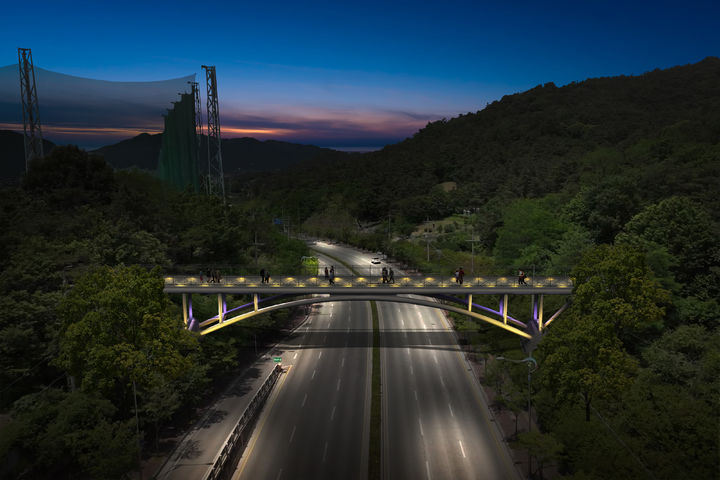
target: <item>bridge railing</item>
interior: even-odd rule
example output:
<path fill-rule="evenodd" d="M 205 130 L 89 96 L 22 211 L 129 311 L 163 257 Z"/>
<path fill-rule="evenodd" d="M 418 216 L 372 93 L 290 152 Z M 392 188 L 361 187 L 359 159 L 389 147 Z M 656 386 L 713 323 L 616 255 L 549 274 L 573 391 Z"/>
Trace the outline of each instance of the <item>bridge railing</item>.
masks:
<path fill-rule="evenodd" d="M 454 277 L 449 275 L 395 275 L 391 282 L 388 276 L 384 279 L 380 272 L 371 272 L 367 275 L 360 275 L 347 272 L 340 274 L 336 274 L 333 282 L 323 274 L 315 275 L 285 275 L 275 276 L 271 275 L 267 283 L 263 282 L 260 275 L 225 275 L 220 271 L 219 279 L 215 276 L 208 277 L 203 275 L 177 275 L 169 274 L 164 277 L 166 286 L 240 286 L 271 290 L 274 287 L 366 287 L 371 288 L 379 286 L 390 287 L 441 287 L 453 289 L 458 289 L 470 287 L 515 287 L 519 288 L 538 287 L 572 287 L 571 280 L 566 276 L 543 276 L 529 277 L 525 280 L 525 284 L 520 284 L 517 276 L 497 276 L 465 275 L 462 284 L 456 282 Z"/>

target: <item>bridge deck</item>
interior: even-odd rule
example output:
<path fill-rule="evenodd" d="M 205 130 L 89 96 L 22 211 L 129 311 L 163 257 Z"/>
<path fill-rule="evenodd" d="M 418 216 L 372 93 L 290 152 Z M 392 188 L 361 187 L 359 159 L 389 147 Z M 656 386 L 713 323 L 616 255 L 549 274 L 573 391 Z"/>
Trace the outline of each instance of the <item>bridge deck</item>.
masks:
<path fill-rule="evenodd" d="M 569 295 L 572 290 L 572 282 L 566 277 L 536 277 L 528 281 L 526 285 L 518 285 L 516 277 L 466 277 L 462 284 L 455 283 L 453 278 L 422 276 L 397 276 L 394 283 L 383 283 L 380 277 L 346 276 L 336 277 L 332 286 L 323 276 L 282 276 L 272 277 L 268 283 L 262 283 L 259 276 L 224 276 L 219 283 L 201 281 L 199 276 L 175 275 L 166 275 L 164 291 L 168 293 L 233 294 L 291 294 L 295 295 L 312 294 L 357 294 L 380 295 L 415 294 L 436 295 L 473 294 L 484 295 L 501 294 L 524 295 Z"/>

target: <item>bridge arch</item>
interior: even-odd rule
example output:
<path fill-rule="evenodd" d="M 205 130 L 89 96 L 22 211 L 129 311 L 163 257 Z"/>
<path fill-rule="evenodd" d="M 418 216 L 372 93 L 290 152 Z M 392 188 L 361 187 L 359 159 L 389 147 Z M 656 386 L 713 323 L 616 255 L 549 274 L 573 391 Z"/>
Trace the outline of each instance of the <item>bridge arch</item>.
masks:
<path fill-rule="evenodd" d="M 543 322 L 543 295 L 532 295 L 533 317 L 531 322 L 524 323 L 510 316 L 507 311 L 508 293 L 502 296 L 499 309 L 495 310 L 473 303 L 472 294 L 468 296 L 467 307 L 463 308 L 438 301 L 442 300 L 466 303 L 461 299 L 438 295 L 424 296 L 411 295 L 407 296 L 380 294 L 335 294 L 290 300 L 262 307 L 258 305 L 263 301 L 279 298 L 277 296 L 261 299 L 253 293 L 253 302 L 237 308 L 246 310 L 236 315 L 232 315 L 225 308 L 224 294 L 218 294 L 219 314 L 200 323 L 192 317 L 191 302 L 183 293 L 183 307 L 190 305 L 190 316 L 185 312 L 186 323 L 190 329 L 205 335 L 252 317 L 276 310 L 314 304 L 347 301 L 380 301 L 418 305 L 458 313 L 490 324 L 527 339 L 530 339 L 554 320 L 566 308 L 567 303 L 551 316 L 547 321 Z M 474 310 L 482 310 L 500 316 L 499 320 Z"/>

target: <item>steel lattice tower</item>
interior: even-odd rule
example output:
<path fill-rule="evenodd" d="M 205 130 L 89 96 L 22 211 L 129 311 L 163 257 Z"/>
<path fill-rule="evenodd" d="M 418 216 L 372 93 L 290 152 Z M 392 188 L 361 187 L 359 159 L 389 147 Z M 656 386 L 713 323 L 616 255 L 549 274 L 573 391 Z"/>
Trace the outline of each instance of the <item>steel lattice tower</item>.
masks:
<path fill-rule="evenodd" d="M 18 54 L 20 83 L 24 128 L 24 143 L 26 166 L 26 172 L 31 161 L 44 156 L 43 147 L 42 134 L 39 113 L 39 108 L 31 49 L 18 48 Z"/>
<path fill-rule="evenodd" d="M 197 161 L 199 164 L 201 157 L 201 148 L 203 128 L 201 104 L 198 82 L 188 82 L 191 86 L 191 90 L 194 97 L 195 109 L 195 127 L 197 147 Z M 206 185 L 203 186 L 207 189 Z"/>
<path fill-rule="evenodd" d="M 207 96 L 206 100 L 207 104 L 208 144 L 208 181 L 207 186 L 209 195 L 217 195 L 222 197 L 223 201 L 225 200 L 225 192 L 221 148 L 220 124 L 219 120 L 218 101 L 216 77 L 215 66 L 208 66 L 202 65 L 202 68 L 206 70 Z"/>

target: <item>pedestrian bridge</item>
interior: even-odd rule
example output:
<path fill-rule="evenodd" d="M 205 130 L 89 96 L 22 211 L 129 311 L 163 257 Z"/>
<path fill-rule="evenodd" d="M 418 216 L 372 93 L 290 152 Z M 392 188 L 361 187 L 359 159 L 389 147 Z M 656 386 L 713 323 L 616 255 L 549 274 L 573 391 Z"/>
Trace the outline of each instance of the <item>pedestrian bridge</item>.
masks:
<path fill-rule="evenodd" d="M 396 276 L 393 283 L 384 282 L 381 276 L 347 275 L 336 276 L 333 283 L 321 276 L 273 276 L 265 284 L 259 276 L 224 276 L 214 283 L 198 276 L 186 275 L 166 275 L 164 292 L 182 294 L 183 302 L 183 318 L 187 328 L 204 335 L 242 320 L 277 309 L 328 302 L 373 300 L 415 304 L 456 312 L 494 325 L 518 335 L 529 339 L 539 333 L 565 309 L 566 304 L 544 321 L 543 303 L 545 295 L 571 295 L 572 285 L 569 278 L 548 276 L 529 279 L 525 285 L 518 284 L 517 276 L 467 276 L 461 285 L 452 277 L 413 275 Z M 218 295 L 218 315 L 206 320 L 194 319 L 192 311 L 192 294 Z M 508 299 L 510 295 L 522 295 L 531 296 L 530 320 L 522 321 L 508 313 Z M 252 300 L 242 306 L 227 309 L 226 295 L 248 295 Z M 481 305 L 472 300 L 484 296 L 492 299 L 497 296 L 498 307 L 494 308 Z"/>

